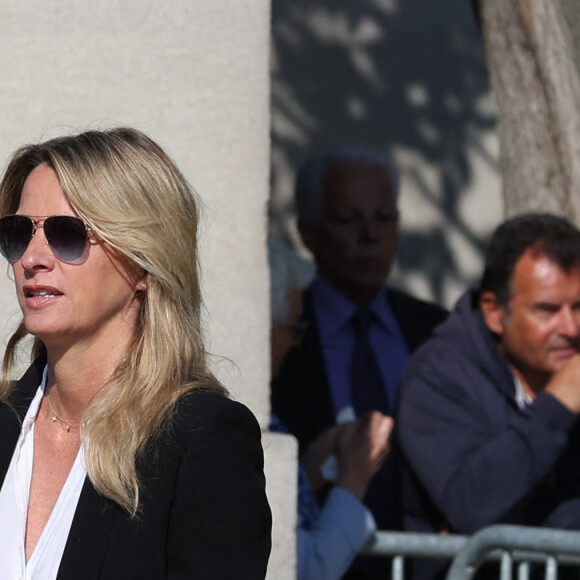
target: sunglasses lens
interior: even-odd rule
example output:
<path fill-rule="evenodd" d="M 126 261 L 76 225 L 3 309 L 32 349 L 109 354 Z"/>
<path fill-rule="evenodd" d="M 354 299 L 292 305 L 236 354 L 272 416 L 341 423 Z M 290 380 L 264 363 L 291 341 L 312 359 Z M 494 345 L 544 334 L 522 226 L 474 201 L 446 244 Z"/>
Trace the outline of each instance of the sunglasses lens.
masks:
<path fill-rule="evenodd" d="M 46 238 L 54 253 L 61 260 L 67 262 L 72 262 L 78 260 L 84 253 L 86 249 L 88 238 L 86 227 L 82 220 L 76 217 L 70 216 L 51 216 L 44 221 L 44 229 Z"/>
<path fill-rule="evenodd" d="M 10 261 L 16 261 L 24 254 L 32 236 L 33 230 L 33 223 L 31 219 L 25 216 L 15 215 L 11 215 L 0 218 L 0 251 L 5 258 Z"/>

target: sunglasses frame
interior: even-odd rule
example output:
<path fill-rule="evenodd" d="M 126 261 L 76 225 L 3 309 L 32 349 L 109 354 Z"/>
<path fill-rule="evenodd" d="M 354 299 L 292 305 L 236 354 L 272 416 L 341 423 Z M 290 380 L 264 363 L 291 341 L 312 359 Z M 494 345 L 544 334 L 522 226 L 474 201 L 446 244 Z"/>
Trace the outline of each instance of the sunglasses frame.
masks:
<path fill-rule="evenodd" d="M 32 216 L 21 214 L 10 214 L 0 218 L 0 223 L 6 218 L 27 218 L 32 224 L 32 231 L 29 239 L 21 254 L 17 257 L 11 259 L 4 255 L 4 251 L 0 251 L 9 262 L 15 262 L 19 260 L 26 251 L 32 239 L 40 227 L 45 231 L 45 241 L 55 256 L 61 261 L 67 263 L 75 263 L 84 255 L 92 237 L 92 230 L 88 224 L 78 216 L 64 215 L 38 216 Z M 64 218 L 78 222 L 83 226 L 85 233 L 85 243 L 82 251 L 77 257 L 70 259 L 66 259 L 60 256 L 60 252 L 56 249 L 46 233 L 45 227 L 45 223 L 54 218 Z"/>

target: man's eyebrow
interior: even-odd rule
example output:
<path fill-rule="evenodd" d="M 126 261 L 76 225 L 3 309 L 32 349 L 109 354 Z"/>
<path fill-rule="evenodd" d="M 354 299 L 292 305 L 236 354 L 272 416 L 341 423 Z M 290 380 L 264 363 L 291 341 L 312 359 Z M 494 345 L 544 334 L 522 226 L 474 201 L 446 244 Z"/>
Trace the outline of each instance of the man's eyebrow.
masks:
<path fill-rule="evenodd" d="M 533 304 L 533 308 L 540 310 L 545 310 L 556 311 L 560 309 L 562 305 L 558 302 L 546 301 L 539 301 Z M 579 303 L 580 305 L 580 300 Z"/>

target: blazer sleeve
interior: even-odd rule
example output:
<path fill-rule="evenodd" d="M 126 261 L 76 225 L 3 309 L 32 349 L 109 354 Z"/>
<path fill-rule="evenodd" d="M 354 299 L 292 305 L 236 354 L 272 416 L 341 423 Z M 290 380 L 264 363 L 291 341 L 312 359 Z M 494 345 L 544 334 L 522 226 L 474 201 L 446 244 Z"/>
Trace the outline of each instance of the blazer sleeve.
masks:
<path fill-rule="evenodd" d="M 182 447 L 182 455 L 173 492 L 174 499 L 169 520 L 167 555 L 167 578 L 171 580 L 193 579 L 202 580 L 259 580 L 265 577 L 271 542 L 271 514 L 266 497 L 260 429 L 254 417 L 246 407 L 215 393 L 203 392 L 187 397 L 186 404 L 180 406 L 175 433 Z"/>

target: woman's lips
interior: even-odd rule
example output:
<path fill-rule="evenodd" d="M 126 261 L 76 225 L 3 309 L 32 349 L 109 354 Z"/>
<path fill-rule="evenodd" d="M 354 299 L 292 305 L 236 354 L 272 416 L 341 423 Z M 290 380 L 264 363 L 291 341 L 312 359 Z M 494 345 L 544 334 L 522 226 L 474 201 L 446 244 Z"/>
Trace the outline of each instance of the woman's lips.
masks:
<path fill-rule="evenodd" d="M 31 307 L 38 307 L 52 302 L 64 294 L 54 287 L 41 285 L 35 286 L 28 285 L 23 287 L 23 294 L 27 305 Z"/>

